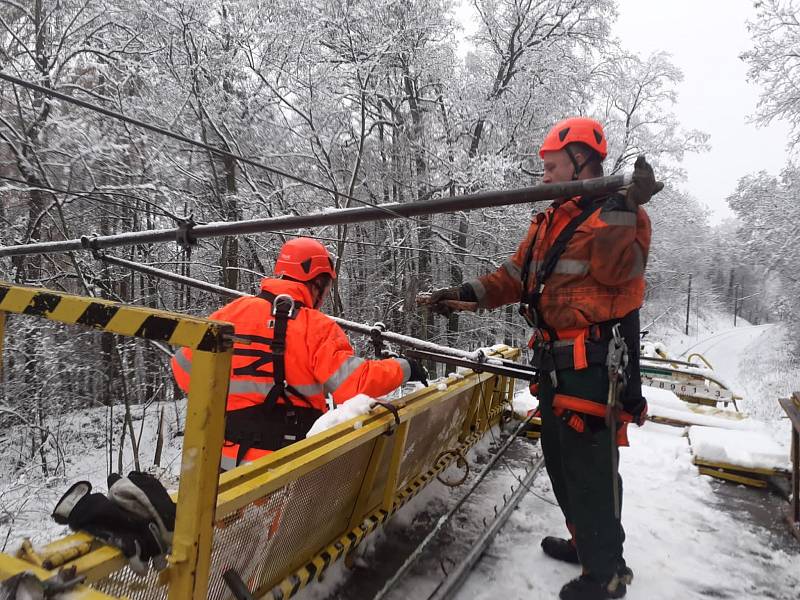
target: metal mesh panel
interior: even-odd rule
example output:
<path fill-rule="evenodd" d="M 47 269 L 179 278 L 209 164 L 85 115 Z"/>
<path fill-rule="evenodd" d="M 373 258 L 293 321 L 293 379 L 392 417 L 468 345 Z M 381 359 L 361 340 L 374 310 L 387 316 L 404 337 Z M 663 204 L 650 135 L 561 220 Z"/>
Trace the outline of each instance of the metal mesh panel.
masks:
<path fill-rule="evenodd" d="M 411 420 L 399 478 L 401 488 L 420 473 L 427 471 L 441 452 L 455 447 L 467 413 L 472 390 L 467 389 L 451 398 L 438 404 L 423 414 Z"/>
<path fill-rule="evenodd" d="M 130 600 L 162 600 L 167 598 L 168 590 L 167 585 L 160 585 L 158 579 L 158 573 L 152 569 L 143 577 L 136 574 L 127 566 L 90 585 L 91 587 L 111 596 L 128 598 Z"/>
<path fill-rule="evenodd" d="M 289 487 L 288 498 L 273 543 L 267 548 L 254 577 L 255 589 L 267 589 L 278 583 L 286 574 L 304 563 L 310 555 L 321 548 L 345 530 L 364 477 L 375 440 L 354 449 L 325 465 L 301 477 Z"/>
<path fill-rule="evenodd" d="M 251 587 L 264 556 L 268 554 L 276 543 L 277 533 L 282 525 L 284 513 L 292 495 L 293 482 L 285 487 L 275 491 L 237 510 L 215 523 L 208 591 L 208 599 L 213 600 L 225 600 L 233 598 L 222 578 L 223 573 L 232 567 L 247 585 Z"/>

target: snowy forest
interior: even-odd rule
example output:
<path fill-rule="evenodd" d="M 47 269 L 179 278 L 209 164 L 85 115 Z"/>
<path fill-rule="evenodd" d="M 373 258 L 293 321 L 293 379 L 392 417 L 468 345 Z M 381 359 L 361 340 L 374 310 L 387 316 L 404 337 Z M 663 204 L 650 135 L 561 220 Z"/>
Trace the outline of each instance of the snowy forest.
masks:
<path fill-rule="evenodd" d="M 0 244 L 8 245 L 174 227 L 187 218 L 202 223 L 329 210 L 362 204 L 407 203 L 443 196 L 534 185 L 541 171 L 537 145 L 554 121 L 573 114 L 591 115 L 605 124 L 610 144 L 606 174 L 629 170 L 637 155 L 645 154 L 667 186 L 647 207 L 655 230 L 647 272 L 649 289 L 641 326 L 666 318 L 681 324 L 688 299 L 693 314 L 711 305 L 754 323 L 783 321 L 800 334 L 797 228 L 800 208 L 794 198 L 800 170 L 788 163 L 779 178 L 745 172 L 729 202 L 737 218 L 712 227 L 702 201 L 685 191 L 681 162 L 686 152 L 703 152 L 709 142 L 706 132 L 684 129 L 673 112 L 681 72 L 664 52 L 643 56 L 630 52 L 610 31 L 618 10 L 614 0 L 469 0 L 477 18 L 475 34 L 464 39 L 457 3 L 447 0 L 295 1 L 275 0 L 0 0 L 0 69 L 9 74 L 279 169 L 330 190 L 325 192 L 235 160 L 224 158 L 3 81 L 0 89 Z M 528 332 L 515 309 L 438 319 L 414 306 L 416 293 L 460 282 L 497 268 L 517 247 L 537 206 L 520 206 L 292 232 L 319 238 L 335 253 L 338 277 L 327 311 L 366 324 L 381 320 L 391 330 L 466 349 L 501 342 L 524 346 Z M 18 467 L 33 461 L 45 476 L 59 474 L 58 436 L 46 417 L 86 406 L 128 407 L 168 400 L 176 394 L 164 348 L 12 315 L 6 326 L 0 431 L 16 431 Z M 86 251 L 68 254 L 18 257 L 0 262 L 0 280 L 206 316 L 224 302 L 219 297 L 107 265 Z M 251 293 L 270 270 L 286 233 L 204 240 L 190 249 L 172 243 L 124 248 L 110 254 Z M 800 132 L 800 100 L 794 79 L 800 48 L 798 13 L 779 0 L 760 1 L 749 51 L 741 56 L 764 91 L 756 120 L 786 119 Z M 368 341 L 353 336 L 353 343 L 366 356 Z"/>

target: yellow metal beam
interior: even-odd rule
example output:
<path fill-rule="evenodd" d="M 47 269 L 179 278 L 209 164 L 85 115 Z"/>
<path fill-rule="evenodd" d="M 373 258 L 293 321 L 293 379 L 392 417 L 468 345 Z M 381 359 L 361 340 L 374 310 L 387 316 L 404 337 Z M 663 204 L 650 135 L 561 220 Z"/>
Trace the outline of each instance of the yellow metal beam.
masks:
<path fill-rule="evenodd" d="M 24 572 L 29 572 L 36 576 L 41 582 L 56 575 L 56 573 L 31 564 L 25 561 L 0 552 L 0 580 L 4 580 Z M 112 597 L 82 585 L 78 585 L 70 592 L 68 597 L 83 600 L 114 600 Z"/>
<path fill-rule="evenodd" d="M 72 325 L 81 325 L 112 333 L 164 342 L 211 352 L 223 351 L 227 344 L 226 339 L 233 335 L 233 327 L 229 324 L 160 310 L 128 305 L 103 299 L 83 297 L 45 289 L 12 285 L 0 281 L 0 311 L 29 315 Z"/>
<path fill-rule="evenodd" d="M 212 545 L 221 452 L 224 436 L 225 410 L 231 365 L 232 349 L 223 353 L 195 352 L 192 359 L 193 373 L 190 383 L 175 527 L 172 553 L 169 558 L 171 564 L 169 600 L 206 599 Z"/>
<path fill-rule="evenodd" d="M 700 474 L 706 475 L 721 479 L 759 488 L 766 488 L 767 484 L 765 481 L 733 473 L 719 469 L 700 466 L 698 470 Z"/>
<path fill-rule="evenodd" d="M 397 488 L 399 483 L 400 469 L 405 451 L 409 425 L 409 420 L 400 424 L 394 434 L 394 444 L 385 486 L 382 507 L 385 511 L 391 511 L 393 506 Z"/>
<path fill-rule="evenodd" d="M 351 529 L 361 520 L 362 516 L 369 508 L 367 505 L 372 494 L 379 469 L 383 462 L 384 452 L 390 438 L 384 435 L 379 437 L 375 440 L 369 462 L 354 507 L 348 526 Z"/>
<path fill-rule="evenodd" d="M 221 475 L 217 514 L 220 518 L 285 485 L 389 430 L 395 423 L 394 417 L 383 410 L 360 418 L 361 426 L 354 430 L 353 422 L 347 422 L 228 472 Z M 420 391 L 425 394 L 414 393 L 406 404 L 398 403 L 401 423 L 405 422 L 435 405 L 462 392 L 476 382 L 483 382 L 495 376 L 489 374 L 477 374 L 460 381 L 443 392 L 431 387 Z"/>
<path fill-rule="evenodd" d="M 731 471 L 769 476 L 782 475 L 786 475 L 789 473 L 783 470 L 754 467 L 746 467 L 729 463 L 709 461 L 694 457 L 693 462 L 695 465 Z"/>

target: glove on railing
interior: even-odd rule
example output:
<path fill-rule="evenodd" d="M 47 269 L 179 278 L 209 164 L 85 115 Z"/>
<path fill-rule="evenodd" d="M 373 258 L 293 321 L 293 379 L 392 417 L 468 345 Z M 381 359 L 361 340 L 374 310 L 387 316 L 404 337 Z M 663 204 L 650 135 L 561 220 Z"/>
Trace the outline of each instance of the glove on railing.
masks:
<path fill-rule="evenodd" d="M 91 492 L 92 487 L 89 481 L 76 482 L 62 497 L 57 504 L 52 515 L 57 524 L 67 525 L 74 531 L 84 531 L 104 542 L 120 549 L 128 560 L 132 570 L 141 575 L 146 575 L 151 558 L 154 567 L 160 570 L 166 567 L 166 555 L 170 548 L 175 519 L 175 504 L 157 479 L 148 474 L 133 471 L 125 478 L 113 473 L 109 478 L 109 496 Z"/>

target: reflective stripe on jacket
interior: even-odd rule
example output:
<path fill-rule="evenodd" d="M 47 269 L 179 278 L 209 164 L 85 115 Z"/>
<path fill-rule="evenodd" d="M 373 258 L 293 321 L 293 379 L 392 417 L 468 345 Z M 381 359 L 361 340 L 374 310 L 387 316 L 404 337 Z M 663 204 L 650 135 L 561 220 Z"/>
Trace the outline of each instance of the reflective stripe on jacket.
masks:
<path fill-rule="evenodd" d="M 650 220 L 641 206 L 636 213 L 625 210 L 619 196 L 611 196 L 578 227 L 547 281 L 538 307 L 546 324 L 556 330 L 585 328 L 593 324 L 620 318 L 642 306 L 645 287 L 644 274 L 651 237 Z M 546 211 L 535 216 L 525 237 L 514 254 L 494 272 L 471 282 L 481 307 L 492 308 L 519 301 L 521 294 L 523 264 L 532 241 L 536 239 L 528 280 L 528 290 L 534 290 L 536 270 L 560 232 L 581 210 L 577 205 L 578 197 L 549 206 Z"/>
<path fill-rule="evenodd" d="M 366 360 L 356 357 L 345 333 L 334 321 L 320 311 L 303 307 L 288 324 L 286 336 L 285 366 L 287 383 L 306 397 L 311 406 L 323 412 L 327 410 L 326 395 L 331 394 L 335 403 L 339 404 L 360 393 L 377 398 L 392 391 L 409 379 L 411 369 L 405 359 Z M 272 304 L 266 299 L 253 296 L 237 299 L 213 313 L 210 318 L 233 323 L 237 337 L 245 339 L 234 344 L 229 392 L 226 410 L 231 411 L 247 408 L 263 402 L 273 384 L 271 342 L 273 333 Z M 268 278 L 261 281 L 261 289 L 276 295 L 287 294 L 307 307 L 312 305 L 311 293 L 303 283 Z M 172 358 L 172 368 L 177 384 L 187 393 L 191 374 L 191 350 L 183 347 Z M 236 456 L 237 445 L 226 444 L 223 454 Z M 267 453 L 262 450 L 249 450 L 246 461 Z M 295 405 L 308 406 L 303 400 L 289 396 Z"/>

